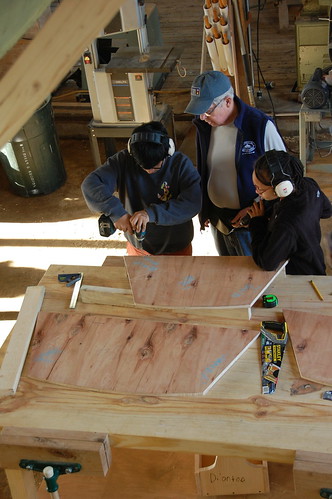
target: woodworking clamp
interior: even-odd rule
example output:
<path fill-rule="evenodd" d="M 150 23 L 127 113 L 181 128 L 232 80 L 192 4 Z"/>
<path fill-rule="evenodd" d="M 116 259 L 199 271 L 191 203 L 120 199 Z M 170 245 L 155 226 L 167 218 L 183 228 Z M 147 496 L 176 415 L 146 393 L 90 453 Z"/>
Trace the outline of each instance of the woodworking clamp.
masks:
<path fill-rule="evenodd" d="M 265 308 L 273 308 L 277 306 L 278 304 L 278 300 L 276 296 L 272 294 L 267 294 L 262 296 L 263 306 Z"/>
<path fill-rule="evenodd" d="M 27 470 L 32 470 L 36 472 L 42 472 L 47 486 L 47 491 L 51 493 L 55 493 L 58 489 L 57 479 L 59 475 L 64 474 L 69 474 L 81 471 L 81 465 L 77 463 L 49 462 L 23 459 L 19 463 L 20 467 Z"/>

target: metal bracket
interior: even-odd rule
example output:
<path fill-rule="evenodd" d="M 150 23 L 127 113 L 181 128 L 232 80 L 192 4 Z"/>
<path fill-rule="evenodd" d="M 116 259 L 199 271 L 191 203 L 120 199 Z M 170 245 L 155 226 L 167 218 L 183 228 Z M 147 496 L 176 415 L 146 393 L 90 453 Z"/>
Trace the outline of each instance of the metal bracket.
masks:
<path fill-rule="evenodd" d="M 332 499 L 332 489 L 328 488 L 321 488 L 320 491 L 320 497 L 327 499 Z"/>
<path fill-rule="evenodd" d="M 57 479 L 59 475 L 64 474 L 68 474 L 81 471 L 81 465 L 77 463 L 49 462 L 24 459 L 22 459 L 19 464 L 21 468 L 38 472 L 43 472 L 47 487 L 47 492 L 56 492 L 58 489 Z"/>

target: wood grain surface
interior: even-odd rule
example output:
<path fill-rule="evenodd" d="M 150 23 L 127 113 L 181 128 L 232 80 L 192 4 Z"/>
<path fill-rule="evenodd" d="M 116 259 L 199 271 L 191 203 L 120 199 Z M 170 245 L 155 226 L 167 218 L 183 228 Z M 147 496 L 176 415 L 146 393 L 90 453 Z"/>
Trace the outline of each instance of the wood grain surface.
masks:
<path fill-rule="evenodd" d="M 267 272 L 256 266 L 251 257 L 175 256 L 162 256 L 132 257 L 128 256 L 124 259 L 133 293 L 135 304 L 141 304 L 159 306 L 182 307 L 250 307 L 270 284 L 283 268 L 283 265 L 276 271 Z"/>
<path fill-rule="evenodd" d="M 171 393 L 206 393 L 231 366 L 259 335 L 259 330 L 235 329 L 210 326 L 167 323 L 142 320 L 119 319 L 111 316 L 49 313 L 40 312 L 27 361 L 27 375 L 35 378 L 69 385 L 80 386 L 101 390 L 128 393 L 164 394 Z"/>
<path fill-rule="evenodd" d="M 285 319 L 288 325 L 289 333 L 297 364 L 302 377 L 311 381 L 328 385 L 332 385 L 332 366 L 331 362 L 332 348 L 332 317 L 316 313 L 283 309 Z"/>
<path fill-rule="evenodd" d="M 109 433 L 112 448 L 143 449 L 197 453 L 208 455 L 241 456 L 250 459 L 262 459 L 282 463 L 294 463 L 295 450 L 330 453 L 332 446 L 332 407 L 330 401 L 322 399 L 322 389 L 294 395 L 293 384 L 300 378 L 290 341 L 284 357 L 276 391 L 272 396 L 261 396 L 261 370 L 259 341 L 255 341 L 211 389 L 207 395 L 201 396 L 122 394 L 58 384 L 26 376 L 25 367 L 15 396 L 1 398 L 0 426 L 9 426 Z M 85 303 L 79 298 L 75 311 L 68 309 L 72 291 L 70 287 L 58 282 L 57 274 L 64 273 L 84 272 L 84 283 L 93 286 L 107 286 L 130 290 L 123 257 L 108 257 L 108 267 L 100 267 L 77 265 L 51 265 L 39 283 L 47 288 L 41 311 L 73 315 L 77 313 L 84 315 L 110 315 L 125 318 L 139 318 L 170 323 L 179 322 L 190 324 L 211 324 L 223 327 L 258 329 L 261 320 L 284 320 L 282 309 L 315 309 L 316 313 L 331 314 L 331 302 L 332 276 L 312 276 L 324 297 L 324 302 L 319 299 L 309 282 L 310 276 L 285 276 L 280 274 L 265 292 L 277 295 L 279 302 L 278 306 L 272 309 L 263 308 L 260 300 L 252 307 L 253 315 L 251 320 L 218 318 L 217 309 L 201 309 L 199 313 L 190 309 L 161 309 L 150 307 L 148 314 L 144 307 L 115 306 Z M 263 434 L 270 438 L 260 438 Z"/>

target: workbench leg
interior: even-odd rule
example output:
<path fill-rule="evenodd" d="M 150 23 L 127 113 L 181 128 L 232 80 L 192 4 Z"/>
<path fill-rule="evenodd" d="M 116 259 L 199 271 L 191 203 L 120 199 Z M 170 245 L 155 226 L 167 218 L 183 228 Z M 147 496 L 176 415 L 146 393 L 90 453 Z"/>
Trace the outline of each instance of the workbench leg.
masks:
<path fill-rule="evenodd" d="M 91 127 L 89 127 L 89 135 L 91 150 L 94 162 L 96 167 L 100 166 L 102 163 L 101 164 L 101 159 L 98 142 L 97 135 L 96 137 L 95 130 Z"/>
<path fill-rule="evenodd" d="M 5 471 L 8 482 L 9 488 L 13 499 L 37 499 L 37 495 L 38 491 L 36 483 L 35 484 L 34 474 L 32 471 L 22 470 L 12 470 L 6 469 Z"/>
<path fill-rule="evenodd" d="M 304 173 L 306 173 L 306 161 L 307 157 L 306 136 L 306 123 L 304 113 L 300 112 L 299 115 L 299 158 L 302 163 L 304 167 Z"/>

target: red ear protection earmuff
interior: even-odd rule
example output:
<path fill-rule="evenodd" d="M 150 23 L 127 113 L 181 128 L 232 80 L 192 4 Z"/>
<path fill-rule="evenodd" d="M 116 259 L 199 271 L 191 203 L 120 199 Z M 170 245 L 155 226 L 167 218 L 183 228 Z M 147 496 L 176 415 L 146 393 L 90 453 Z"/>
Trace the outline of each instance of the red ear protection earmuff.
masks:
<path fill-rule="evenodd" d="M 272 175 L 271 184 L 277 196 L 282 198 L 287 196 L 291 194 L 294 190 L 294 186 L 291 179 L 290 175 L 286 174 L 283 169 L 275 150 L 267 151 L 266 150 L 265 155 L 270 171 Z"/>

